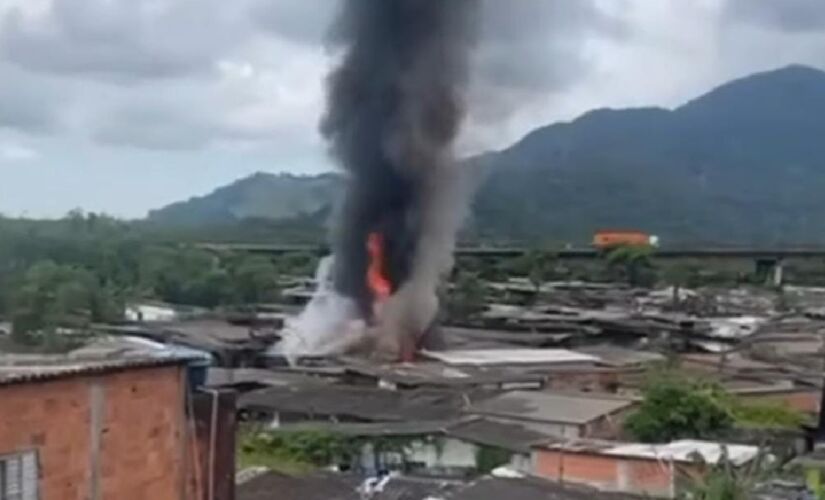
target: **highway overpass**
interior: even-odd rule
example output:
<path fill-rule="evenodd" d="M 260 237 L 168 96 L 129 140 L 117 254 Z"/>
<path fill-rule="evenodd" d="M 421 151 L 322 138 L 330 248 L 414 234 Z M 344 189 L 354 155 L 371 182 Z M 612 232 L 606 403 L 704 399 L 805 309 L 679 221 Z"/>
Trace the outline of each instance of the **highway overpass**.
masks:
<path fill-rule="evenodd" d="M 817 247 L 666 247 L 657 249 L 653 252 L 656 258 L 721 258 L 767 260 L 798 258 L 825 258 L 825 246 Z M 241 252 L 267 254 L 311 253 L 324 254 L 329 253 L 329 247 L 324 245 L 290 245 L 235 243 L 197 243 L 196 247 L 219 252 Z M 537 248 L 533 247 L 522 247 L 466 246 L 457 248 L 455 252 L 458 256 L 493 257 L 517 257 Z M 592 248 L 582 247 L 583 248 L 546 249 L 561 259 L 592 259 L 601 256 L 601 251 Z"/>

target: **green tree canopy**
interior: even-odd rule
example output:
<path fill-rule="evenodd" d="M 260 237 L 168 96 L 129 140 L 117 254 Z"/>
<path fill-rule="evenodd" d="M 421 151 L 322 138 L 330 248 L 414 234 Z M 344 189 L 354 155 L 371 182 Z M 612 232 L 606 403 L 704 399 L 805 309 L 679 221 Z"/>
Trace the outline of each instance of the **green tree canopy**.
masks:
<path fill-rule="evenodd" d="M 46 260 L 34 264 L 25 274 L 18 288 L 14 291 L 12 301 L 12 320 L 15 339 L 24 343 L 31 341 L 33 334 L 40 332 L 50 332 L 59 327 L 83 328 L 93 321 L 113 321 L 122 315 L 123 306 L 111 289 L 101 285 L 90 271 L 73 266 L 62 265 Z"/>
<path fill-rule="evenodd" d="M 639 408 L 625 420 L 624 428 L 633 438 L 643 442 L 669 442 L 673 440 L 687 438 L 708 438 L 733 427 L 733 418 L 725 405 L 721 389 L 714 385 L 691 381 L 668 374 L 659 374 L 645 389 L 643 394 L 644 398 Z"/>
<path fill-rule="evenodd" d="M 607 264 L 609 268 L 620 268 L 624 270 L 625 277 L 631 286 L 638 286 L 644 284 L 644 271 L 652 269 L 653 265 L 652 260 L 653 251 L 652 247 L 648 246 L 625 245 L 610 250 L 606 255 Z"/>

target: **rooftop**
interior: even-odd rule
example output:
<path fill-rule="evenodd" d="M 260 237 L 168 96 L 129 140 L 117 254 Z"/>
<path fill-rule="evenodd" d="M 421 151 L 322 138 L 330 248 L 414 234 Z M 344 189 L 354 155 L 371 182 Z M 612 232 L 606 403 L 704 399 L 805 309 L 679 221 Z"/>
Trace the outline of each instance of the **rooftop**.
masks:
<path fill-rule="evenodd" d="M 239 387 L 248 385 L 285 387 L 289 386 L 312 385 L 328 383 L 321 378 L 288 371 L 281 371 L 253 368 L 234 368 L 210 367 L 207 373 L 206 386 L 213 387 Z"/>
<path fill-rule="evenodd" d="M 539 383 L 544 380 L 544 376 L 507 368 L 482 366 L 478 367 L 469 366 L 455 367 L 436 362 L 396 363 L 380 365 L 356 361 L 349 362 L 346 368 L 348 372 L 375 378 L 400 385 L 411 386 L 429 385 L 434 386 L 471 386 L 487 384 L 516 383 Z"/>
<path fill-rule="evenodd" d="M 186 363 L 190 359 L 173 356 L 163 357 L 153 356 L 133 356 L 116 359 L 79 359 L 64 357 L 43 357 L 38 360 L 30 359 L 21 364 L 15 364 L 4 360 L 4 356 L 0 356 L 0 385 L 47 381 L 73 376 L 86 375 L 96 375 L 129 369 L 168 366 Z"/>
<path fill-rule="evenodd" d="M 575 363 L 590 364 L 599 362 L 599 357 L 564 349 L 483 349 L 473 350 L 428 351 L 422 353 L 427 357 L 441 361 L 449 365 L 466 366 L 533 364 L 552 364 Z"/>
<path fill-rule="evenodd" d="M 144 337 L 161 342 L 170 342 L 206 351 L 222 358 L 229 358 L 234 353 L 246 350 L 255 351 L 263 350 L 273 341 L 277 339 L 277 335 L 273 329 L 268 327 L 254 328 L 247 326 L 231 324 L 225 321 L 214 319 L 198 319 L 169 322 L 162 322 L 127 325 L 97 325 L 98 329 L 104 332 L 119 335 L 128 335 Z"/>
<path fill-rule="evenodd" d="M 478 480 L 450 496 L 445 497 L 445 500 L 588 500 L 598 499 L 628 500 L 640 497 L 596 491 L 590 488 L 548 481 L 537 478 L 508 478 L 486 477 Z"/>
<path fill-rule="evenodd" d="M 465 403 L 465 394 L 454 391 L 420 390 L 398 391 L 348 386 L 321 385 L 309 387 L 274 387 L 250 392 L 240 397 L 238 403 L 238 408 L 256 411 L 309 414 L 316 416 L 344 416 L 369 421 L 439 420 L 456 417 Z"/>
<path fill-rule="evenodd" d="M 241 500 L 273 500 L 274 492 L 278 492 L 278 498 L 308 500 L 361 500 L 366 497 L 375 500 L 422 500 L 429 499 L 452 500 L 589 500 L 601 498 L 620 500 L 640 497 L 599 492 L 588 488 L 565 485 L 536 478 L 510 478 L 484 477 L 471 482 L 450 481 L 438 479 L 401 476 L 392 476 L 369 496 L 362 495 L 364 481 L 356 476 L 330 473 L 317 473 L 301 476 L 293 476 L 271 471 L 267 471 L 238 484 L 236 499 Z"/>
<path fill-rule="evenodd" d="M 756 446 L 733 444 L 695 440 L 680 440 L 664 444 L 621 443 L 593 440 L 578 440 L 562 443 L 556 442 L 541 444 L 539 448 L 555 450 L 563 450 L 568 453 L 576 452 L 664 461 L 692 462 L 698 459 L 709 464 L 716 464 L 726 455 L 733 464 L 738 466 L 747 463 L 758 456 L 760 449 Z"/>
<path fill-rule="evenodd" d="M 536 391 L 513 391 L 473 404 L 469 411 L 473 413 L 492 416 L 499 416 L 537 422 L 546 422 L 576 424 L 585 424 L 603 416 L 609 415 L 633 405 L 633 400 L 613 396 L 590 393 L 559 393 Z"/>
<path fill-rule="evenodd" d="M 333 434 L 357 437 L 402 436 L 421 436 L 442 434 L 455 422 L 451 420 L 419 420 L 415 421 L 385 422 L 357 422 L 353 423 L 329 422 L 309 422 L 281 425 L 277 430 L 285 432 L 293 432 L 316 431 Z"/>
<path fill-rule="evenodd" d="M 271 471 L 267 471 L 238 485 L 236 495 L 237 500 L 271 500 L 275 498 L 309 500 L 360 500 L 367 498 L 374 500 L 420 500 L 428 498 L 449 498 L 446 494 L 459 488 L 461 483 L 440 480 L 393 477 L 379 490 L 369 497 L 363 496 L 359 491 L 363 486 L 364 480 L 354 475 L 338 474 L 326 472 L 319 472 L 301 476 L 289 475 Z"/>
<path fill-rule="evenodd" d="M 481 418 L 456 423 L 446 429 L 446 435 L 466 441 L 483 445 L 492 446 L 512 451 L 524 453 L 529 452 L 531 446 L 540 442 L 547 443 L 551 437 L 546 434 L 531 430 L 518 425 L 495 422 Z"/>
<path fill-rule="evenodd" d="M 665 357 L 661 354 L 654 352 L 630 349 L 608 344 L 603 344 L 592 346 L 580 348 L 579 352 L 597 357 L 603 365 L 614 367 L 629 367 L 664 361 Z"/>
<path fill-rule="evenodd" d="M 95 340 L 78 349 L 65 354 L 51 354 L 53 355 L 0 353 L 0 384 L 7 384 L 50 380 L 70 376 L 96 374 L 127 369 L 174 365 L 194 361 L 209 362 L 208 355 L 198 351 L 178 346 L 160 344 L 140 338 L 128 337 L 103 337 Z"/>

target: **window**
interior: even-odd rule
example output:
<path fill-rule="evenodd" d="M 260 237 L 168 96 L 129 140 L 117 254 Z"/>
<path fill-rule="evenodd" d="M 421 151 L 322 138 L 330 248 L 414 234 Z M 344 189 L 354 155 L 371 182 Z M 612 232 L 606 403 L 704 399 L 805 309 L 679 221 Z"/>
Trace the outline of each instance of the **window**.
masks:
<path fill-rule="evenodd" d="M 27 452 L 9 455 L 0 455 L 0 500 L 38 500 L 39 496 L 38 485 L 39 470 L 36 451 Z"/>

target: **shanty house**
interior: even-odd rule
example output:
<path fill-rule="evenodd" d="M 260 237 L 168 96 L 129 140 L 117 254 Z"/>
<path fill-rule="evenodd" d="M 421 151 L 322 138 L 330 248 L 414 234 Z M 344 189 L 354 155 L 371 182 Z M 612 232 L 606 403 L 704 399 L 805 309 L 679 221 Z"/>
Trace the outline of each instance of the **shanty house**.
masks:
<path fill-rule="evenodd" d="M 188 360 L 174 356 L 127 356 L 108 359 L 81 359 L 62 356 L 41 358 L 2 356 L 0 360 L 0 500 L 79 500 L 115 498 L 125 500 L 202 498 L 207 488 L 225 495 L 233 491 L 234 399 L 228 403 L 220 394 L 208 395 L 205 407 L 188 382 Z"/>
<path fill-rule="evenodd" d="M 547 479 L 590 486 L 608 492 L 617 492 L 666 498 L 676 498 L 682 484 L 687 480 L 701 476 L 707 464 L 716 464 L 726 456 L 733 466 L 741 466 L 756 458 L 759 452 L 757 446 L 731 445 L 703 441 L 687 440 L 675 441 L 668 444 L 652 444 L 622 443 L 586 440 L 576 440 L 567 442 L 555 442 L 534 447 L 533 460 L 534 474 Z"/>
<path fill-rule="evenodd" d="M 279 428 L 278 432 L 320 432 L 356 438 L 362 443 L 357 455 L 338 458 L 343 461 L 334 465 L 368 474 L 374 474 L 378 471 L 394 471 L 424 476 L 463 478 L 475 476 L 488 470 L 492 462 L 527 475 L 532 471 L 531 452 L 533 444 L 549 442 L 550 436 L 515 425 L 499 423 L 477 418 L 466 418 L 455 421 L 423 421 L 356 423 L 312 423 L 285 425 Z"/>
<path fill-rule="evenodd" d="M 564 393 L 537 391 L 513 391 L 475 403 L 467 411 L 491 420 L 522 425 L 528 428 L 550 435 L 568 439 L 590 437 L 613 438 L 618 435 L 624 418 L 634 404 L 633 400 L 607 394 L 585 393 Z"/>

